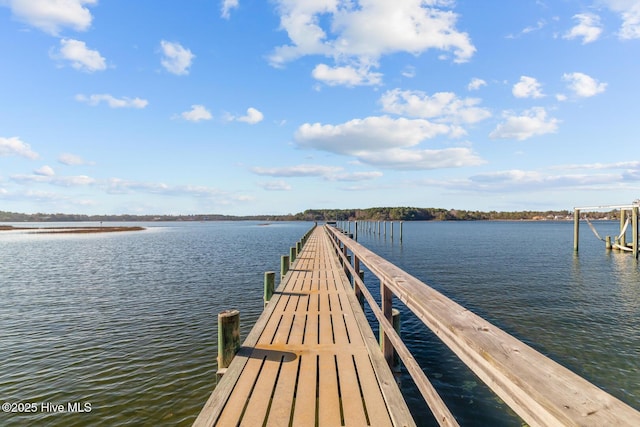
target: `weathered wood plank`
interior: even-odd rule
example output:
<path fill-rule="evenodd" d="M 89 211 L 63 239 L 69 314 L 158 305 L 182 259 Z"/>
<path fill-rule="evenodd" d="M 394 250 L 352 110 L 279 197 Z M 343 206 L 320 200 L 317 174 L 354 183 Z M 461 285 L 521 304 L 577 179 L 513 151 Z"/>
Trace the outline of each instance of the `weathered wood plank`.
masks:
<path fill-rule="evenodd" d="M 197 421 L 201 425 L 256 425 L 285 426 L 290 425 L 349 426 L 380 425 L 391 425 L 385 399 L 377 382 L 379 377 L 385 379 L 384 389 L 394 386 L 400 395 L 391 373 L 383 362 L 378 363 L 377 368 L 385 368 L 387 372 L 376 372 L 367 353 L 373 349 L 381 360 L 378 347 L 364 344 L 363 334 L 373 336 L 366 321 L 359 325 L 353 312 L 352 291 L 324 230 L 318 228 L 312 234 L 283 279 L 257 324 L 250 334 L 251 341 L 246 341 L 221 382 L 223 395 L 214 397 L 221 389 L 215 390 Z M 368 361 L 359 367 L 356 358 Z M 400 408 L 407 408 L 403 400 Z"/>
<path fill-rule="evenodd" d="M 342 425 L 341 416 L 342 412 L 340 398 L 338 392 L 338 385 L 335 358 L 333 352 L 325 352 L 319 352 L 319 373 L 320 371 L 318 388 L 319 390 L 319 424 L 323 426 L 338 426 Z"/>
<path fill-rule="evenodd" d="M 317 365 L 317 354 L 303 354 L 301 358 L 300 366 L 293 418 L 293 425 L 300 426 L 312 426 L 316 425 L 316 400 L 318 374 L 316 369 Z"/>
<path fill-rule="evenodd" d="M 339 380 L 342 398 L 342 402 L 344 409 L 344 421 L 346 426 L 364 426 L 372 424 L 367 419 L 360 391 L 358 379 L 354 367 L 352 354 L 338 353 L 337 358 L 338 370 L 340 374 Z"/>
<path fill-rule="evenodd" d="M 267 426 L 277 427 L 288 426 L 291 419 L 294 402 L 294 397 L 298 368 L 300 359 L 297 357 L 289 362 L 285 362 L 282 367 L 279 380 L 275 390 L 271 408 L 267 421 Z"/>

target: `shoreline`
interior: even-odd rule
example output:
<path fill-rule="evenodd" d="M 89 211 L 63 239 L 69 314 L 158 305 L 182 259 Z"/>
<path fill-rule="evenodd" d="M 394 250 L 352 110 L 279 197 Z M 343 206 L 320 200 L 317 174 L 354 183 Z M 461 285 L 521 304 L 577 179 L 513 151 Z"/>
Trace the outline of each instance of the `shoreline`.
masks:
<path fill-rule="evenodd" d="M 139 231 L 146 230 L 146 228 L 139 226 L 115 226 L 83 227 L 16 227 L 8 225 L 0 225 L 0 231 L 26 231 L 32 234 L 67 234 L 90 233 L 120 232 L 129 231 Z"/>

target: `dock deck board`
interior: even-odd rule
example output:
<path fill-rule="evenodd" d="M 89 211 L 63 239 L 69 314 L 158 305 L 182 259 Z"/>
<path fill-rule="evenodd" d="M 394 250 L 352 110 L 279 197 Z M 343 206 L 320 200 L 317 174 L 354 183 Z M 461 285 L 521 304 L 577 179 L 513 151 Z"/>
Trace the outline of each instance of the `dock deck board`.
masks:
<path fill-rule="evenodd" d="M 375 338 L 363 314 L 324 229 L 316 227 L 239 352 L 195 422 L 193 426 L 235 426 L 239 425 L 300 426 L 410 426 L 415 425 L 391 373 L 382 356 Z"/>

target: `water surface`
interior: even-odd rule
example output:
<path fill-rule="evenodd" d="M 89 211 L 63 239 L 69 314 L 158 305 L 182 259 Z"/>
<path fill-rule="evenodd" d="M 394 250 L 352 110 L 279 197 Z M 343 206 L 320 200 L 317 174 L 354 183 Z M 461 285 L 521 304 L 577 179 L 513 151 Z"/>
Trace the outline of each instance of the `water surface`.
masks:
<path fill-rule="evenodd" d="M 61 426 L 102 425 L 158 426 L 191 425 L 215 385 L 217 312 L 234 307 L 241 311 L 243 339 L 261 312 L 263 272 L 279 269 L 280 259 L 310 227 L 312 223 L 273 223 L 267 227 L 255 222 L 149 223 L 146 231 L 85 235 L 37 235 L 0 231 L 0 402 L 91 403 L 90 413 L 53 413 L 40 410 L 31 414 L 0 413 L 0 426 L 38 425 Z M 630 254 L 610 252 L 583 225 L 579 255 L 574 255 L 572 222 L 418 222 L 404 224 L 403 242 L 383 236 L 361 233 L 359 241 L 451 298 L 634 407 L 640 410 L 640 269 Z M 519 426 L 523 423 L 446 349 L 415 317 L 403 310 L 403 337 L 460 422 L 464 426 Z M 419 426 L 436 425 L 405 372 L 398 378 Z M 618 225 L 611 222 L 597 222 L 600 235 L 616 235 Z M 374 291 L 380 283 L 369 273 L 366 284 Z"/>

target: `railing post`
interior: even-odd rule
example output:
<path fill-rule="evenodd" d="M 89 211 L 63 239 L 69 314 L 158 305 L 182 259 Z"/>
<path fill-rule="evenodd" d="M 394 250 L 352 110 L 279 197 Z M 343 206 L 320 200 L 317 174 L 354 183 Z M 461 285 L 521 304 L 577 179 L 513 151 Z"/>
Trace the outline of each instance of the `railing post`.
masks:
<path fill-rule="evenodd" d="M 297 255 L 296 247 L 291 247 L 290 250 L 290 262 L 292 265 L 295 260 Z"/>
<path fill-rule="evenodd" d="M 269 271 L 264 273 L 264 297 L 263 295 L 264 302 L 265 307 L 270 300 L 275 290 L 275 272 Z"/>
<path fill-rule="evenodd" d="M 401 332 L 401 315 L 398 309 L 392 308 L 392 321 L 393 327 L 396 333 L 400 336 Z M 394 349 L 393 360 L 393 368 L 398 371 L 400 367 L 400 359 L 398 354 Z"/>
<path fill-rule="evenodd" d="M 392 324 L 392 314 L 393 294 L 381 279 L 381 301 L 382 305 L 381 307 L 384 317 Z M 382 325 L 380 325 L 379 332 L 380 338 L 379 336 L 382 352 L 384 357 L 390 367 L 393 365 L 393 356 L 394 350 L 390 340 L 384 332 Z"/>
<path fill-rule="evenodd" d="M 240 347 L 240 311 L 233 309 L 231 310 L 226 310 L 218 314 L 218 352 L 217 361 L 218 365 L 217 378 L 220 378 L 225 372 Z"/>

